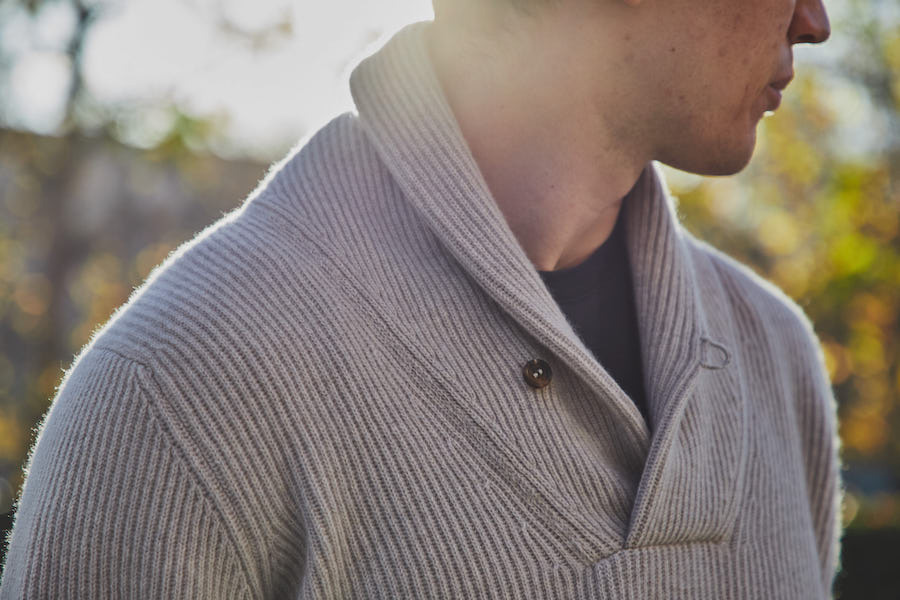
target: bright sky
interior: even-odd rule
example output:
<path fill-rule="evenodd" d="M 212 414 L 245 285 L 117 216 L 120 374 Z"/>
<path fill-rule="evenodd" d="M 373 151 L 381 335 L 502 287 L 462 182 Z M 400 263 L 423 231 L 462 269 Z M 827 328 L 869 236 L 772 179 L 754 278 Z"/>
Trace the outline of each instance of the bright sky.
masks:
<path fill-rule="evenodd" d="M 192 116 L 226 115 L 231 123 L 214 149 L 225 156 L 246 153 L 271 160 L 330 117 L 351 107 L 347 80 L 349 69 L 374 41 L 408 23 L 432 17 L 431 0 L 95 0 L 112 7 L 93 28 L 85 48 L 86 83 L 90 92 L 104 105 L 146 106 L 132 121 L 123 123 L 124 138 L 131 144 L 151 146 L 170 128 L 171 115 L 154 107 L 174 103 Z M 64 46 L 74 26 L 74 15 L 68 0 L 45 0 L 41 14 L 32 22 L 10 8 L 18 3 L 0 3 L 0 57 L 15 57 L 1 93 L 10 110 L 3 120 L 21 128 L 53 134 L 59 122 L 70 70 Z M 861 126 L 874 118 L 862 88 L 845 81 L 829 86 L 832 108 L 842 115 L 848 147 L 869 148 L 881 127 Z M 834 64 L 853 39 L 837 30 L 824 47 L 796 46 L 795 55 L 798 63 Z M 267 46 L 257 47 L 245 36 L 230 34 L 221 22 L 236 24 L 244 33 L 264 31 L 288 15 L 293 29 L 275 37 Z M 890 21 L 900 20 L 900 5 L 894 0 L 872 0 L 871 8 Z M 828 0 L 832 22 L 839 22 L 849 0 Z"/>
<path fill-rule="evenodd" d="M 90 91 L 103 103 L 152 103 L 162 97 L 171 98 L 184 110 L 195 115 L 228 114 L 231 120 L 229 137 L 239 140 L 244 149 L 264 154 L 274 146 L 284 148 L 329 117 L 351 107 L 346 78 L 355 59 L 378 38 L 411 22 L 432 18 L 431 0 L 122 0 L 95 25 L 85 48 L 85 79 Z M 0 18 L 0 45 L 24 51 L 10 74 L 10 102 L 21 127 L 51 133 L 59 119 L 60 102 L 67 85 L 68 63 L 60 45 L 72 30 L 74 19 L 65 2 L 50 2 L 33 28 L 23 19 Z M 265 47 L 255 48 L 246 36 L 230 35 L 215 23 L 221 17 L 250 33 L 262 31 L 283 20 L 286 14 L 292 16 L 293 30 L 278 36 Z M 134 132 L 135 142 L 150 143 L 167 125 L 165 114 L 151 111 Z"/>

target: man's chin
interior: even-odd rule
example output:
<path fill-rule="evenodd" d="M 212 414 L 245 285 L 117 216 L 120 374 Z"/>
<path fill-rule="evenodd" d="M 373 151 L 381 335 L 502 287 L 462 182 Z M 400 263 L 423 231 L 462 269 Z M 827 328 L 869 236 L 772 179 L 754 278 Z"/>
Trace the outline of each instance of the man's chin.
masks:
<path fill-rule="evenodd" d="M 752 142 L 741 148 L 731 147 L 714 151 L 699 152 L 694 155 L 684 155 L 672 157 L 670 161 L 663 157 L 656 159 L 664 164 L 679 170 L 703 176 L 727 176 L 737 174 L 747 167 L 752 157 L 755 144 L 755 135 Z"/>

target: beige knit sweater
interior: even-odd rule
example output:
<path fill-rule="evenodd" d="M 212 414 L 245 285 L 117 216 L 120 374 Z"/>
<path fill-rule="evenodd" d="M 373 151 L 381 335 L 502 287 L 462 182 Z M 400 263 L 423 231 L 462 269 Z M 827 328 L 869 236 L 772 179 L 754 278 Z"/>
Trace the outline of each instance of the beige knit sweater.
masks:
<path fill-rule="evenodd" d="M 428 63 L 420 23 L 403 31 L 355 70 L 350 83 L 359 112 L 338 117 L 276 167 L 244 206 L 183 247 L 160 268 L 82 353 L 52 404 L 32 456 L 2 580 L 2 598 L 286 598 L 819 599 L 829 595 L 837 555 L 839 481 L 834 403 L 814 335 L 802 312 L 777 290 L 681 229 L 656 166 L 648 164 L 624 205 L 652 427 L 577 338 L 498 212 Z M 536 357 L 552 366 L 551 384 L 538 390 L 523 381 L 522 366 Z"/>

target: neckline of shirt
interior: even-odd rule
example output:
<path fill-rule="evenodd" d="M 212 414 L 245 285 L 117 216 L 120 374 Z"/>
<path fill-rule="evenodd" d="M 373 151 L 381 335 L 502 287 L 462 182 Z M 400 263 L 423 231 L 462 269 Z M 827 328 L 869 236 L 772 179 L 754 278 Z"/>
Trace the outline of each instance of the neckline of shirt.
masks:
<path fill-rule="evenodd" d="M 615 282 L 617 271 L 616 267 L 619 262 L 627 261 L 627 250 L 625 241 L 622 214 L 622 209 L 609 237 L 588 257 L 576 265 L 567 268 L 550 271 L 537 271 L 558 302 L 569 302 L 578 300 L 595 291 L 600 287 Z"/>

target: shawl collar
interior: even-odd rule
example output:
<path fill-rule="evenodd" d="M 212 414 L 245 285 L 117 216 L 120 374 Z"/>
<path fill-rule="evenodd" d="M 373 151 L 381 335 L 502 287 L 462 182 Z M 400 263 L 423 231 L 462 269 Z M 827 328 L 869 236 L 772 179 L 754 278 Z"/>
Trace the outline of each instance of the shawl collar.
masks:
<path fill-rule="evenodd" d="M 646 460 L 628 540 L 635 541 L 642 535 L 642 521 L 650 516 L 653 488 L 665 469 L 665 458 L 677 435 L 677 423 L 701 367 L 721 368 L 728 351 L 724 343 L 710 343 L 688 239 L 679 224 L 660 172 L 653 163 L 648 164 L 623 202 L 637 309 L 646 388 L 654 437 L 636 407 L 580 341 L 515 238 L 494 201 L 447 102 L 429 57 L 424 33 L 429 23 L 416 23 L 398 32 L 380 51 L 362 61 L 351 74 L 351 89 L 362 125 L 398 184 L 456 260 L 499 305 L 560 359 L 566 362 L 597 394 L 622 424 L 622 433 Z"/>

